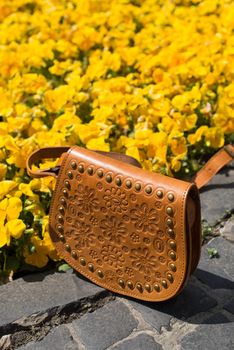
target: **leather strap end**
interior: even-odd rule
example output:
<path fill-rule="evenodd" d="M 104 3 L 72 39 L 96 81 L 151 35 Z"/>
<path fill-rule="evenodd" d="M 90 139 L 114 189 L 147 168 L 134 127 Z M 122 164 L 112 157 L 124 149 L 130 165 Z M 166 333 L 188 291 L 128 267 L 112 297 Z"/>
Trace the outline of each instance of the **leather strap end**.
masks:
<path fill-rule="evenodd" d="M 45 148 L 42 148 L 38 150 L 37 150 L 30 155 L 27 160 L 26 163 L 27 174 L 32 177 L 37 178 L 49 176 L 57 177 L 57 173 L 51 168 L 49 168 L 41 170 L 32 170 L 32 165 L 36 162 L 43 159 L 53 158 L 57 158 L 61 157 L 62 153 L 68 152 L 67 151 L 71 148 L 69 147 L 49 147 Z M 59 166 L 59 164 L 56 165 Z"/>
<path fill-rule="evenodd" d="M 219 170 L 229 163 L 234 159 L 234 146 L 230 144 L 225 146 L 209 159 L 209 160 L 204 166 L 195 176 L 193 180 L 193 181 L 197 186 L 199 190 L 201 188 L 208 183 Z"/>

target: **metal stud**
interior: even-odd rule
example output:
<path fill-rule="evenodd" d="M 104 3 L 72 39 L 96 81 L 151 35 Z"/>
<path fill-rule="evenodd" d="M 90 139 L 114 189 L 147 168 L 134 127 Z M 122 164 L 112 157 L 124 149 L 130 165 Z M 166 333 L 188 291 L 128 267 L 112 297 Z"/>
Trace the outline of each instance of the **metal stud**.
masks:
<path fill-rule="evenodd" d="M 76 169 L 77 165 L 75 161 L 72 161 L 71 164 L 72 169 Z"/>
<path fill-rule="evenodd" d="M 172 250 L 169 254 L 169 255 L 172 260 L 176 260 L 176 253 L 173 251 Z"/>
<path fill-rule="evenodd" d="M 63 190 L 63 194 L 66 198 L 68 195 L 68 193 L 66 189 Z"/>
<path fill-rule="evenodd" d="M 58 209 L 61 214 L 64 215 L 65 211 L 64 213 L 64 209 L 61 205 L 59 208 L 60 209 Z"/>
<path fill-rule="evenodd" d="M 74 178 L 73 177 L 73 175 L 72 171 L 68 171 L 68 173 L 67 174 L 70 179 Z"/>
<path fill-rule="evenodd" d="M 166 289 L 168 288 L 167 281 L 166 280 L 162 280 L 162 282 L 161 282 L 163 287 Z"/>
<path fill-rule="evenodd" d="M 143 293 L 143 288 L 141 284 L 139 282 L 138 284 L 137 282 L 136 287 L 140 293 Z"/>
<path fill-rule="evenodd" d="M 66 204 L 66 202 L 65 198 L 61 198 L 60 201 L 61 204 L 64 205 Z"/>
<path fill-rule="evenodd" d="M 140 191 L 141 189 L 141 184 L 140 183 L 136 183 L 135 185 L 135 189 L 136 191 Z"/>
<path fill-rule="evenodd" d="M 88 268 L 90 272 L 94 272 L 94 265 L 90 263 L 88 266 Z"/>
<path fill-rule="evenodd" d="M 173 220 L 170 218 L 168 218 L 166 222 L 169 227 L 172 227 L 173 225 Z"/>
<path fill-rule="evenodd" d="M 98 170 L 97 173 L 98 177 L 101 178 L 103 177 L 103 171 L 102 170 Z"/>
<path fill-rule="evenodd" d="M 65 250 L 68 252 L 72 251 L 71 250 L 71 248 L 69 244 L 66 244 L 65 246 Z"/>
<path fill-rule="evenodd" d="M 64 221 L 62 216 L 60 214 L 58 217 L 58 221 L 61 223 L 65 222 Z"/>
<path fill-rule="evenodd" d="M 59 232 L 63 232 L 63 228 L 62 225 L 58 225 L 57 228 Z"/>
<path fill-rule="evenodd" d="M 121 288 L 125 288 L 125 283 L 123 279 L 120 279 L 119 282 L 118 282 Z"/>
<path fill-rule="evenodd" d="M 162 198 L 163 196 L 163 192 L 160 190 L 159 189 L 156 193 L 156 194 L 158 198 Z"/>
<path fill-rule="evenodd" d="M 112 181 L 112 177 L 109 173 L 106 177 L 106 181 L 109 183 L 113 182 Z"/>
<path fill-rule="evenodd" d="M 172 250 L 173 248 L 175 251 L 176 247 L 176 242 L 172 240 L 169 242 L 169 244 Z"/>
<path fill-rule="evenodd" d="M 155 284 L 154 287 L 154 288 L 158 293 L 160 291 L 160 287 L 159 284 Z"/>
<path fill-rule="evenodd" d="M 171 271 L 175 272 L 176 270 L 176 265 L 174 263 L 170 263 L 169 266 L 169 267 L 171 270 Z"/>
<path fill-rule="evenodd" d="M 102 271 L 100 270 L 97 271 L 99 277 L 102 278 L 104 277 L 104 275 Z"/>
<path fill-rule="evenodd" d="M 170 228 L 168 230 L 168 234 L 172 237 L 176 236 L 175 235 L 174 230 Z"/>
<path fill-rule="evenodd" d="M 69 181 L 66 180 L 65 183 L 65 187 L 69 189 L 70 189 L 71 186 L 70 185 Z"/>
<path fill-rule="evenodd" d="M 152 193 L 152 187 L 151 186 L 147 186 L 145 189 L 145 192 L 148 194 Z"/>
<path fill-rule="evenodd" d="M 78 171 L 81 173 L 85 172 L 84 171 L 84 167 L 81 163 L 78 167 Z"/>
<path fill-rule="evenodd" d="M 83 266 L 87 265 L 86 264 L 86 260 L 83 258 L 80 259 L 80 264 Z"/>
<path fill-rule="evenodd" d="M 129 180 L 126 181 L 126 186 L 127 188 L 131 188 L 132 186 L 132 182 Z"/>
<path fill-rule="evenodd" d="M 172 274 L 170 272 L 169 274 L 168 272 L 167 277 L 171 284 L 172 282 L 173 284 L 174 279 Z"/>
<path fill-rule="evenodd" d="M 168 196 L 168 200 L 172 202 L 173 200 L 174 202 L 174 194 L 173 193 L 169 193 Z"/>
<path fill-rule="evenodd" d="M 61 242 L 65 243 L 66 240 L 65 239 L 64 235 L 60 235 L 59 238 Z"/>
<path fill-rule="evenodd" d="M 127 284 L 128 288 L 132 290 L 133 288 L 133 283 L 130 281 L 128 281 Z"/>
<path fill-rule="evenodd" d="M 121 178 L 117 177 L 119 178 L 116 178 L 115 182 L 117 186 L 121 186 L 122 182 Z"/>
<path fill-rule="evenodd" d="M 147 292 L 151 293 L 149 292 L 152 292 L 152 288 L 150 284 L 145 284 L 145 290 L 146 288 Z"/>
<path fill-rule="evenodd" d="M 173 210 L 172 207 L 168 207 L 166 208 L 166 212 L 168 215 L 172 215 L 173 214 Z"/>
<path fill-rule="evenodd" d="M 74 250 L 73 252 L 72 250 L 71 255 L 73 259 L 77 259 L 77 254 Z"/>
<path fill-rule="evenodd" d="M 93 175 L 94 170 L 92 169 L 94 168 L 90 167 L 87 169 L 87 171 L 89 175 Z"/>

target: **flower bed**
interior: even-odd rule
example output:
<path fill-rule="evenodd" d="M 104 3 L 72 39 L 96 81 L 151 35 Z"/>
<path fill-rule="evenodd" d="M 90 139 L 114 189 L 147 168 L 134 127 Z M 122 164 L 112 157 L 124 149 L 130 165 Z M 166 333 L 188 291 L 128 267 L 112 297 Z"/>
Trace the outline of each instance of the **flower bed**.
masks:
<path fill-rule="evenodd" d="M 121 152 L 136 157 L 147 170 L 184 178 L 192 176 L 199 168 L 204 160 L 226 143 L 234 140 L 234 4 L 232 0 L 174 0 L 111 0 L 72 0 L 2 0 L 0 5 L 0 201 L 0 276 L 11 276 L 14 272 L 32 265 L 40 268 L 46 266 L 50 259 L 59 260 L 50 239 L 48 231 L 48 212 L 55 183 L 54 178 L 30 179 L 25 170 L 26 159 L 33 150 L 47 146 L 78 145 L 92 149 Z M 40 165 L 41 168 L 56 165 L 56 160 L 49 160 Z"/>

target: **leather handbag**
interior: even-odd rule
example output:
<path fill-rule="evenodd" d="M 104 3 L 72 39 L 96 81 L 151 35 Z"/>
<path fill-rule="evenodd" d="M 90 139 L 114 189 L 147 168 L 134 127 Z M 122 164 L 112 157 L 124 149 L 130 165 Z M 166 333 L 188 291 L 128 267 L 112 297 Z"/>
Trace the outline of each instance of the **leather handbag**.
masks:
<path fill-rule="evenodd" d="M 169 299 L 181 292 L 189 277 L 196 268 L 199 260 L 201 247 L 201 215 L 199 193 L 198 189 L 208 182 L 213 175 L 234 158 L 234 149 L 233 145 L 228 145 L 215 154 L 197 174 L 193 182 L 188 182 L 143 170 L 140 165 L 134 158 L 120 154 L 111 152 L 92 151 L 77 146 L 69 147 L 53 147 L 40 149 L 30 155 L 27 161 L 27 170 L 29 175 L 35 177 L 53 176 L 57 178 L 55 190 L 53 194 L 49 215 L 49 229 L 51 237 L 59 255 L 70 265 L 81 274 L 98 285 L 114 292 L 135 298 L 150 301 L 161 301 Z M 32 165 L 42 159 L 60 157 L 58 165 L 53 168 L 42 170 L 32 170 Z"/>

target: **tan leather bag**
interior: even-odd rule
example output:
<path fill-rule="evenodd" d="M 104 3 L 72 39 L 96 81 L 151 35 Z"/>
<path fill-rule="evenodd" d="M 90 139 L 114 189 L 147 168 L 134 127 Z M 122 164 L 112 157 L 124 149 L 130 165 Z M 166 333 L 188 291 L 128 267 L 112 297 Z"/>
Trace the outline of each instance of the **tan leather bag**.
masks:
<path fill-rule="evenodd" d="M 211 158 L 205 166 L 197 175 L 193 183 L 183 181 L 140 169 L 140 165 L 134 158 L 115 153 L 95 152 L 77 146 L 44 148 L 35 152 L 28 158 L 27 165 L 28 174 L 34 177 L 39 177 L 51 175 L 57 177 L 56 187 L 53 196 L 49 216 L 49 229 L 52 240 L 60 256 L 76 270 L 93 282 L 111 291 L 146 301 L 161 301 L 169 299 L 181 292 L 191 274 L 196 268 L 200 257 L 201 241 L 201 221 L 200 204 L 198 188 L 202 187 L 218 170 L 233 159 L 234 147 L 229 144 Z M 59 165 L 51 169 L 32 171 L 31 165 L 42 158 L 55 158 L 60 156 Z"/>

